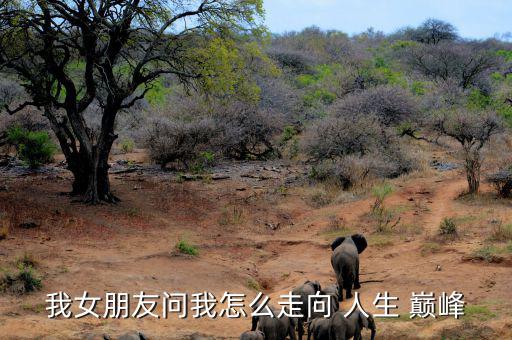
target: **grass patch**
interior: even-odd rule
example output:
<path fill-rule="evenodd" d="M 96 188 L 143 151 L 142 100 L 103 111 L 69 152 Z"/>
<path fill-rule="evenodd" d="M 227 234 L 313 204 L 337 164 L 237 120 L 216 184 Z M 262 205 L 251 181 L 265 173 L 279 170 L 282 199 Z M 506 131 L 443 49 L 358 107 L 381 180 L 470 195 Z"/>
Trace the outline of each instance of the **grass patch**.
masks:
<path fill-rule="evenodd" d="M 39 265 L 39 261 L 35 258 L 33 254 L 26 252 L 21 256 L 15 262 L 16 267 L 20 268 L 21 267 L 28 267 L 37 268 Z"/>
<path fill-rule="evenodd" d="M 37 275 L 34 270 L 32 266 L 27 266 L 19 265 L 15 273 L 7 272 L 4 273 L 2 278 L 0 278 L 0 291 L 12 293 L 16 295 L 21 295 L 41 289 L 42 285 L 41 279 Z"/>
<path fill-rule="evenodd" d="M 249 278 L 247 281 L 247 287 L 251 289 L 259 292 L 260 290 L 261 292 L 261 286 L 258 281 L 253 278 Z"/>
<path fill-rule="evenodd" d="M 244 217 L 245 213 L 243 208 L 235 205 L 230 207 L 225 207 L 221 214 L 220 219 L 219 217 L 218 223 L 220 226 L 233 225 L 239 225 L 243 223 L 245 218 Z"/>
<path fill-rule="evenodd" d="M 46 305 L 41 303 L 39 304 L 31 305 L 27 304 L 23 304 L 22 306 L 23 310 L 30 311 L 34 313 L 43 313 L 45 310 Z"/>
<path fill-rule="evenodd" d="M 430 254 L 438 253 L 441 249 L 441 245 L 435 242 L 427 242 L 422 245 L 420 251 L 421 256 L 426 256 Z"/>
<path fill-rule="evenodd" d="M 369 245 L 374 246 L 380 248 L 389 247 L 387 246 L 392 246 L 394 243 L 392 239 L 391 235 L 387 234 L 379 233 L 381 234 L 373 234 L 368 237 L 368 241 Z"/>
<path fill-rule="evenodd" d="M 315 208 L 320 208 L 328 205 L 332 203 L 333 199 L 332 195 L 331 195 L 325 190 L 320 188 L 316 188 L 308 197 L 307 203 L 311 206 Z"/>
<path fill-rule="evenodd" d="M 195 256 L 199 255 L 199 251 L 197 247 L 193 245 L 186 240 L 182 239 L 176 245 L 176 249 L 179 253 L 187 255 Z"/>
<path fill-rule="evenodd" d="M 495 241 L 503 242 L 506 241 L 512 241 L 512 224 L 508 224 L 504 225 L 501 221 L 496 222 L 498 223 L 493 224 L 490 240 Z"/>
<path fill-rule="evenodd" d="M 496 313 L 492 312 L 487 306 L 481 305 L 466 305 L 464 309 L 464 311 L 465 315 L 462 317 L 469 318 L 477 318 L 480 320 L 485 321 L 497 317 Z"/>
<path fill-rule="evenodd" d="M 471 253 L 470 257 L 471 258 L 469 259 L 482 261 L 490 263 L 497 263 L 501 262 L 502 258 L 497 255 L 503 253 L 503 250 L 498 247 L 494 245 L 486 245 L 476 250 Z"/>

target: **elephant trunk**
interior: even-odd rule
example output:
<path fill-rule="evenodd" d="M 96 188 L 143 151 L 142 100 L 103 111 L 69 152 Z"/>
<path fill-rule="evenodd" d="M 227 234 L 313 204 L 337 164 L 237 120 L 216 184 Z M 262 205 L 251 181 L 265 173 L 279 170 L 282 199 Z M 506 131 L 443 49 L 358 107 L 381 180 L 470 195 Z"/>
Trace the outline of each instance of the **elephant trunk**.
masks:
<path fill-rule="evenodd" d="M 375 340 L 376 333 L 376 329 L 372 329 L 371 332 L 371 340 Z"/>

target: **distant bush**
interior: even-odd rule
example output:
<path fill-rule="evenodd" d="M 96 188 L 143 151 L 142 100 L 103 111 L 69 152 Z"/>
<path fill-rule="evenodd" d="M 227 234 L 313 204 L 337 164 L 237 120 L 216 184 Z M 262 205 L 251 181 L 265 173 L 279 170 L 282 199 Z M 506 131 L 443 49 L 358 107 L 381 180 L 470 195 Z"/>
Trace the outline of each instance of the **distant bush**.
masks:
<path fill-rule="evenodd" d="M 303 142 L 304 150 L 314 164 L 311 174 L 312 178 L 323 181 L 332 180 L 342 187 L 347 189 L 370 178 L 393 178 L 416 169 L 420 166 L 391 132 L 380 126 L 375 116 L 356 115 L 349 118 L 326 118 L 312 125 L 307 129 Z"/>
<path fill-rule="evenodd" d="M 19 265 L 16 273 L 12 273 L 6 272 L 2 278 L 0 278 L 0 291 L 4 291 L 12 293 L 18 295 L 22 295 L 34 291 L 41 289 L 42 285 L 40 277 L 39 279 L 31 266 Z"/>
<path fill-rule="evenodd" d="M 128 138 L 126 138 L 122 140 L 120 144 L 121 150 L 125 153 L 132 153 L 135 147 L 135 143 L 132 139 Z"/>
<path fill-rule="evenodd" d="M 412 95 L 402 87 L 382 85 L 366 90 L 352 93 L 334 104 L 332 111 L 337 117 L 350 117 L 354 115 L 372 115 L 378 118 L 379 122 L 387 126 L 397 125 L 413 118 L 418 112 L 418 105 Z"/>
<path fill-rule="evenodd" d="M 51 162 L 55 153 L 57 148 L 46 131 L 31 131 L 18 127 L 12 127 L 7 132 L 8 143 L 16 147 L 19 156 L 32 168 L 36 168 L 43 164 Z"/>
<path fill-rule="evenodd" d="M 277 114 L 270 111 L 260 110 L 246 106 L 242 104 L 237 104 L 218 112 L 214 117 L 219 135 L 215 144 L 222 152 L 226 157 L 236 159 L 265 159 L 280 155 L 274 145 L 274 136 L 281 131 L 282 122 Z"/>
<path fill-rule="evenodd" d="M 146 132 L 145 143 L 149 150 L 150 158 L 163 167 L 172 162 L 181 162 L 187 169 L 198 156 L 209 147 L 208 145 L 215 134 L 215 130 L 212 120 L 206 119 L 188 123 L 182 122 L 175 122 L 165 118 L 159 118 L 150 122 L 149 127 Z"/>

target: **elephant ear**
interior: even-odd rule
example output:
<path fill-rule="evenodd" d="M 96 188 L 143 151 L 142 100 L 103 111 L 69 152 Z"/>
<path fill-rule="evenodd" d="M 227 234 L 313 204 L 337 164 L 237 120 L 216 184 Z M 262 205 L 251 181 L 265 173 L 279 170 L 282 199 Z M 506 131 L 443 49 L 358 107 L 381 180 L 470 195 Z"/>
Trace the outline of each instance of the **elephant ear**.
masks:
<path fill-rule="evenodd" d="M 358 251 L 358 253 L 362 253 L 367 247 L 367 242 L 364 236 L 360 234 L 355 234 L 351 236 L 352 239 L 355 244 Z"/>
<path fill-rule="evenodd" d="M 331 249 L 334 251 L 338 246 L 344 242 L 345 238 L 346 237 L 339 237 L 333 241 L 331 245 Z"/>
<path fill-rule="evenodd" d="M 315 292 L 320 292 L 321 290 L 321 286 L 319 282 L 320 281 L 314 281 L 312 282 L 311 282 L 314 288 Z"/>
<path fill-rule="evenodd" d="M 361 312 L 359 312 L 359 324 L 361 328 L 369 328 L 369 322 L 367 317 Z"/>

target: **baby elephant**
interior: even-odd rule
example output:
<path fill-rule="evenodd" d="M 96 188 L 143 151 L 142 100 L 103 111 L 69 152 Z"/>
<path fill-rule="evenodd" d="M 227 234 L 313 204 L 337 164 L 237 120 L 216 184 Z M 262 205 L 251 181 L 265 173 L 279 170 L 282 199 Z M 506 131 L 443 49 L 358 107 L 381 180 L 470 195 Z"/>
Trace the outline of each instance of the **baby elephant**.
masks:
<path fill-rule="evenodd" d="M 275 317 L 267 316 L 268 315 L 260 316 L 252 316 L 252 326 L 251 331 L 260 330 L 264 335 L 266 340 L 285 340 L 288 335 L 290 340 L 296 340 L 295 332 L 295 328 L 296 324 L 295 319 L 284 316 L 278 318 L 280 311 L 276 308 L 272 306 L 268 306 L 274 316 Z"/>
<path fill-rule="evenodd" d="M 310 321 L 308 329 L 308 340 L 312 340 L 311 339 L 312 336 L 314 340 L 330 340 L 329 333 L 330 320 L 329 318 L 325 318 L 321 317 L 323 318 L 317 318 L 311 321 Z"/>
<path fill-rule="evenodd" d="M 303 317 L 296 318 L 298 335 L 298 339 L 301 340 L 304 334 L 304 329 L 303 324 L 307 319 L 310 308 L 309 304 L 310 302 L 310 296 L 314 296 L 317 292 L 321 292 L 321 284 L 317 281 L 308 281 L 303 284 L 297 287 L 292 290 L 292 294 L 301 297 L 297 300 L 301 302 L 300 306 Z"/>
<path fill-rule="evenodd" d="M 338 284 L 339 294 L 339 301 L 343 301 L 343 289 L 346 289 L 346 298 L 348 299 L 352 297 L 352 288 L 356 289 L 360 289 L 359 276 L 359 254 L 365 250 L 367 246 L 367 242 L 364 236 L 360 234 L 355 234 L 349 237 L 339 237 L 331 244 L 331 248 L 333 251 L 331 258 L 331 263 L 336 275 L 336 279 Z"/>
<path fill-rule="evenodd" d="M 347 319 L 342 312 L 336 312 L 330 320 L 329 329 L 330 340 L 348 340 L 353 338 L 355 340 L 362 340 L 361 332 L 363 328 L 371 329 L 371 340 L 375 340 L 376 330 L 376 326 L 372 315 L 371 314 L 367 317 L 360 311 L 354 311 Z"/>
<path fill-rule="evenodd" d="M 240 340 L 265 340 L 265 334 L 262 333 L 264 332 L 258 331 L 248 331 L 243 333 L 240 336 Z"/>
<path fill-rule="evenodd" d="M 242 333 L 240 337 L 240 340 L 265 340 L 265 336 L 263 332 L 259 331 L 247 331 L 243 333 Z"/>

